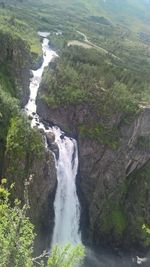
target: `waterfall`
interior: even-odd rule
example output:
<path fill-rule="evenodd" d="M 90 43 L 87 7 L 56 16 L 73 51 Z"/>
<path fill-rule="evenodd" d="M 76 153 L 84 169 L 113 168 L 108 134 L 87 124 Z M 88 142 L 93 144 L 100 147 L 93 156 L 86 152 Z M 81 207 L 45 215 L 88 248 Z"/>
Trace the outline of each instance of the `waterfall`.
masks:
<path fill-rule="evenodd" d="M 42 75 L 45 67 L 47 67 L 53 58 L 57 57 L 57 54 L 49 48 L 47 36 L 47 33 L 39 33 L 43 38 L 42 48 L 43 52 L 43 63 L 41 67 L 36 71 L 32 71 L 33 75 L 30 84 L 30 95 L 28 103 L 25 107 L 25 111 L 31 119 L 31 126 L 34 127 L 42 128 L 46 133 L 50 132 L 55 135 L 55 142 L 57 143 L 59 150 L 59 158 L 55 160 L 57 172 L 57 179 L 58 181 L 54 205 L 55 217 L 55 223 L 52 241 L 52 245 L 57 244 L 64 244 L 70 243 L 74 245 L 82 242 L 81 241 L 79 230 L 80 210 L 80 206 L 76 191 L 76 178 L 78 167 L 78 153 L 77 142 L 72 138 L 67 137 L 58 127 L 51 127 L 45 128 L 45 124 L 41 123 L 38 115 L 36 112 L 37 109 L 36 104 L 36 99 L 39 87 L 42 79 Z M 48 148 L 48 144 L 46 143 L 46 147 Z"/>
<path fill-rule="evenodd" d="M 75 140 L 71 138 L 65 136 L 61 139 L 62 134 L 59 128 L 53 128 L 53 133 L 55 134 L 56 142 L 59 148 L 59 158 L 56 163 L 58 184 L 54 205 L 55 213 L 55 224 L 53 236 L 52 245 L 57 244 L 62 244 L 64 245 L 69 242 L 74 245 L 81 242 L 79 231 L 80 207 L 79 202 L 76 191 L 76 178 L 78 167 L 78 153 L 77 144 Z"/>

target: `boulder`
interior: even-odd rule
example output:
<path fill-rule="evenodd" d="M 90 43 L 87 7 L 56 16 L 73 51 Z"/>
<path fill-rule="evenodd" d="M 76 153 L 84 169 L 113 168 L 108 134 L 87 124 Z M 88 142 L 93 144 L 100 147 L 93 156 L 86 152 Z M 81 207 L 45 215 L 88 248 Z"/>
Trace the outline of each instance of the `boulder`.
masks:
<path fill-rule="evenodd" d="M 31 69 L 30 71 L 30 77 L 32 80 L 33 77 L 33 73 Z"/>
<path fill-rule="evenodd" d="M 33 116 L 32 115 L 28 115 L 28 119 L 31 120 L 33 119 Z"/>
<path fill-rule="evenodd" d="M 50 148 L 53 152 L 55 154 L 57 161 L 59 158 L 59 148 L 57 144 L 56 143 L 52 143 L 50 146 Z"/>
<path fill-rule="evenodd" d="M 45 132 L 43 128 L 38 128 L 39 132 L 43 135 L 45 135 Z"/>
<path fill-rule="evenodd" d="M 50 145 L 55 142 L 55 137 L 54 133 L 50 132 L 46 133 L 46 135 L 48 146 L 52 146 Z"/>
<path fill-rule="evenodd" d="M 65 133 L 62 133 L 60 137 L 61 140 L 63 140 L 65 136 Z"/>

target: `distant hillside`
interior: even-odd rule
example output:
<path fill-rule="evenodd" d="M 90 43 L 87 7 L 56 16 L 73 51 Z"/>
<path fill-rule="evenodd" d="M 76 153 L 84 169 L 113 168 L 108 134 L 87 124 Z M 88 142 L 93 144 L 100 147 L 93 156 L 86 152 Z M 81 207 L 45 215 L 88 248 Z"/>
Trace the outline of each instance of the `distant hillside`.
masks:
<path fill-rule="evenodd" d="M 150 1 L 148 0 L 122 0 L 124 1 L 116 0 L 59 0 L 55 2 L 51 0 L 41 0 L 43 1 L 39 1 L 41 5 L 45 4 L 55 6 L 61 7 L 64 11 L 66 8 L 66 12 L 72 11 L 76 12 L 74 11 L 82 12 L 83 16 L 91 14 L 92 15 L 98 16 L 102 16 L 110 20 L 114 23 L 118 24 L 118 23 L 131 29 L 135 31 L 148 31 L 150 32 L 149 26 L 150 20 Z M 31 3 L 38 3 L 38 1 L 32 0 L 27 0 Z"/>
<path fill-rule="evenodd" d="M 150 2 L 146 0 L 126 0 L 122 1 L 118 0 L 93 0 L 95 1 L 87 0 L 82 0 L 82 1 L 89 10 L 91 12 L 94 14 L 98 15 L 99 14 L 103 14 L 107 18 L 112 19 L 113 22 L 120 23 L 135 30 L 140 30 L 145 29 L 149 30 L 150 16 Z"/>

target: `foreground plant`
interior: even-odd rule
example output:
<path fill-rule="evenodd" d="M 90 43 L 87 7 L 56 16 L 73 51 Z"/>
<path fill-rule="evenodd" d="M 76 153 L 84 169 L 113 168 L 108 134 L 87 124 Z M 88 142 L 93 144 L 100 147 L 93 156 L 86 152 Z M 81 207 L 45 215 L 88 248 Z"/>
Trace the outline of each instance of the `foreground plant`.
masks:
<path fill-rule="evenodd" d="M 34 227 L 27 216 L 28 204 L 27 189 L 26 187 L 25 194 L 26 204 L 22 207 L 20 200 L 16 200 L 11 207 L 9 198 L 13 184 L 10 189 L 6 189 L 7 179 L 2 179 L 0 187 L 0 267 L 33 267 L 38 266 L 43 267 L 45 262 L 47 262 L 46 267 L 73 267 L 77 264 L 81 263 L 84 257 L 84 249 L 82 245 L 79 245 L 75 247 L 69 244 L 64 247 L 56 246 L 52 249 L 51 253 L 45 252 L 38 257 L 33 258 L 33 248 L 35 235 L 34 231 Z"/>
<path fill-rule="evenodd" d="M 75 247 L 73 247 L 73 246 L 69 244 L 64 247 L 59 247 L 61 246 L 57 245 L 53 248 L 49 258 L 48 261 L 47 267 L 70 267 L 81 264 L 83 260 L 85 255 L 84 248 L 82 245 L 78 245 Z"/>
<path fill-rule="evenodd" d="M 33 242 L 35 235 L 33 231 L 34 227 L 31 223 L 29 219 L 26 215 L 27 205 L 24 205 L 22 208 L 19 200 L 15 200 L 13 207 L 11 206 L 9 201 L 10 191 L 5 189 L 6 179 L 3 179 L 0 188 L 0 266 L 22 267 L 25 266 L 31 267 L 32 265 Z"/>

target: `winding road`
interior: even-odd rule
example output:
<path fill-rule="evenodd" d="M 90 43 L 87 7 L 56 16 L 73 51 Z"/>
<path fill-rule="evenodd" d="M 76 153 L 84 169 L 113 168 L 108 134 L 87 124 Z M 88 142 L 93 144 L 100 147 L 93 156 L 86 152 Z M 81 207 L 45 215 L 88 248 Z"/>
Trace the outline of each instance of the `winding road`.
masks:
<path fill-rule="evenodd" d="M 120 62 L 121 59 L 112 53 L 101 47 L 96 45 L 90 41 L 88 40 L 87 36 L 83 33 L 79 31 L 76 32 L 84 37 L 84 42 L 88 45 L 95 48 L 100 50 L 104 53 L 111 56 L 115 59 L 119 60 Z"/>

